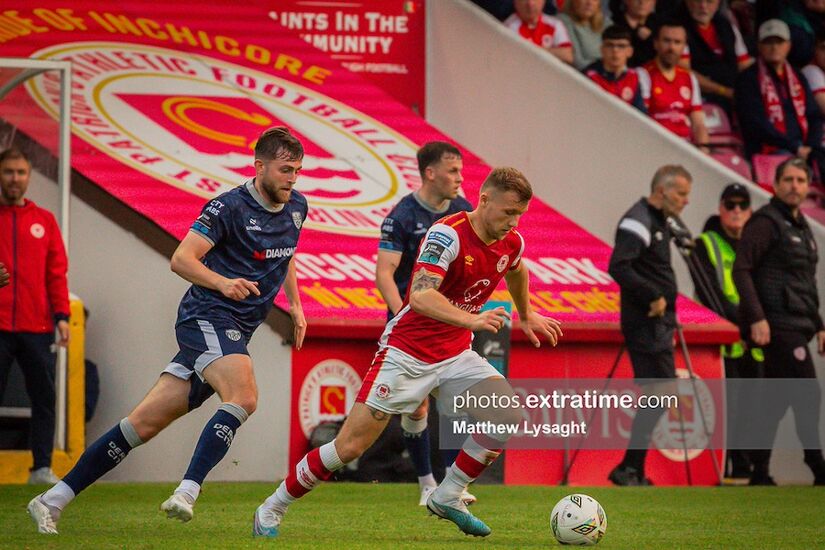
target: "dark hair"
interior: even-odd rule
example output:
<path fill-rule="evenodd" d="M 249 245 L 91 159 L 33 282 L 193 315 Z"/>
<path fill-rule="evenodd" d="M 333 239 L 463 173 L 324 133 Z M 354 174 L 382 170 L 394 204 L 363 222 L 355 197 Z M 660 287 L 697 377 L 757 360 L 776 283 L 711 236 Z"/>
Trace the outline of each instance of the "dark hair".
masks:
<path fill-rule="evenodd" d="M 811 169 L 804 159 L 797 157 L 791 157 L 779 164 L 774 175 L 774 185 L 778 184 L 787 167 L 791 166 L 804 171 L 806 175 L 808 182 L 810 182 L 812 177 L 812 173 Z"/>
<path fill-rule="evenodd" d="M 668 188 L 674 185 L 676 177 L 682 177 L 691 182 L 692 178 L 691 174 L 681 165 L 665 165 L 656 170 L 651 183 L 651 192 L 655 191 L 658 187 Z"/>
<path fill-rule="evenodd" d="M 0 153 L 0 163 L 9 160 L 21 159 L 25 160 L 31 168 L 31 163 L 27 156 L 19 149 L 15 147 L 12 147 Z"/>
<path fill-rule="evenodd" d="M 602 41 L 609 40 L 627 40 L 632 43 L 632 33 L 628 27 L 621 25 L 611 25 L 604 30 L 601 37 Z"/>
<path fill-rule="evenodd" d="M 423 179 L 426 168 L 441 161 L 444 155 L 454 155 L 461 159 L 462 155 L 458 148 L 449 143 L 441 141 L 432 141 L 424 144 L 417 152 L 417 159 L 419 171 Z"/>
<path fill-rule="evenodd" d="M 509 167 L 499 167 L 493 169 L 482 184 L 481 188 L 481 192 L 489 191 L 491 188 L 503 192 L 512 191 L 516 193 L 519 198 L 520 202 L 528 202 L 532 197 L 532 190 L 531 185 L 524 174 L 515 168 Z"/>
<path fill-rule="evenodd" d="M 292 161 L 302 159 L 304 155 L 304 150 L 301 143 L 296 137 L 291 134 L 289 129 L 283 126 L 268 128 L 258 138 L 254 151 L 256 159 L 265 160 L 272 160 L 278 158 L 283 160 Z"/>
<path fill-rule="evenodd" d="M 687 32 L 685 24 L 676 19 L 668 18 L 658 22 L 654 31 L 654 39 L 659 39 L 662 29 L 666 27 L 671 28 L 681 28 Z"/>
<path fill-rule="evenodd" d="M 815 42 L 814 40 L 815 45 L 818 44 L 825 42 L 825 28 L 818 26 L 815 33 Z"/>

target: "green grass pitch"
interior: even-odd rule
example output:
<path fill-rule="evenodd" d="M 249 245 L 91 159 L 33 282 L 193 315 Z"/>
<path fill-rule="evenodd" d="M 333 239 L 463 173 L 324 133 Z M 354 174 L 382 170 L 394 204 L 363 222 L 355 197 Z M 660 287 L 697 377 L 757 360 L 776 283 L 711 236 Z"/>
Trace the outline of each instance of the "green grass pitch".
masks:
<path fill-rule="evenodd" d="M 100 484 L 89 488 L 64 513 L 59 524 L 60 536 L 38 535 L 24 508 L 36 489 L 30 486 L 0 486 L 0 548 L 31 549 L 39 548 L 220 549 L 281 547 L 345 550 L 357 548 L 498 548 L 517 549 L 558 547 L 549 529 L 549 513 L 556 501 L 568 493 L 587 493 L 601 502 L 608 516 L 608 530 L 599 548 L 655 549 L 692 548 L 744 549 L 825 548 L 825 489 L 809 487 L 623 488 L 513 487 L 486 485 L 472 487 L 480 502 L 471 509 L 494 529 L 492 535 L 483 540 L 464 536 L 449 522 L 429 517 L 424 509 L 417 506 L 417 487 L 410 484 L 325 484 L 290 509 L 278 540 L 251 539 L 251 517 L 258 503 L 272 491 L 275 485 L 256 483 L 207 483 L 195 510 L 194 521 L 184 524 L 167 520 L 157 508 L 175 486 L 171 484 Z"/>

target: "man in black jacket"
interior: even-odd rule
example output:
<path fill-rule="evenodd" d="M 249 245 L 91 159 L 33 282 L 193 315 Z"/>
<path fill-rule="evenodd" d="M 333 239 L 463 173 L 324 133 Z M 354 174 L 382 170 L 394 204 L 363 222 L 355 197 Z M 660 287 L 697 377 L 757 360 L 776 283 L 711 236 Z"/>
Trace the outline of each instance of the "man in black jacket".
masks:
<path fill-rule="evenodd" d="M 732 112 L 733 88 L 738 72 L 745 69 L 753 63 L 740 32 L 719 9 L 720 0 L 685 0 L 684 4 L 677 10 L 677 17 L 684 25 L 687 32 L 688 47 L 683 55 L 683 63 L 687 69 L 692 69 L 699 83 L 704 101 L 713 103 L 722 107 L 730 116 Z"/>
<path fill-rule="evenodd" d="M 699 301 L 735 325 L 739 324 L 738 308 L 740 297 L 732 277 L 732 271 L 740 239 L 745 225 L 752 215 L 750 193 L 743 184 L 732 183 L 723 190 L 720 199 L 718 213 L 707 220 L 702 233 L 696 240 L 693 256 L 698 265 L 691 272 Z M 733 382 L 727 385 L 726 397 L 728 446 L 726 465 L 726 478 L 746 480 L 751 476 L 749 455 L 744 449 L 736 448 L 739 436 L 746 427 L 744 423 L 753 415 L 753 406 L 739 383 Z M 761 378 L 764 358 L 763 350 L 755 347 L 748 348 L 742 341 L 722 346 L 726 379 Z"/>
<path fill-rule="evenodd" d="M 761 405 L 763 412 L 759 432 L 772 442 L 779 422 L 789 406 L 793 409 L 797 432 L 805 450 L 805 462 L 813 472 L 815 485 L 825 485 L 825 461 L 820 450 L 819 427 L 820 392 L 808 344 L 815 334 L 819 355 L 825 355 L 825 328 L 820 314 L 816 280 L 817 246 L 809 226 L 799 207 L 806 197 L 811 177 L 810 169 L 802 159 L 792 158 L 782 163 L 777 169 L 774 181 L 775 195 L 768 204 L 756 212 L 745 227 L 734 264 L 733 277 L 741 298 L 739 310 L 741 329 L 754 345 L 765 347 L 765 379 L 811 379 L 795 396 L 779 399 L 778 392 L 769 388 Z M 751 485 L 775 485 L 768 472 L 771 450 L 767 449 L 752 452 L 753 466 Z"/>
<path fill-rule="evenodd" d="M 621 293 L 621 327 L 636 379 L 643 383 L 645 394 L 662 394 L 665 384 L 650 383 L 650 379 L 675 379 L 673 339 L 676 322 L 675 302 L 677 295 L 676 279 L 671 265 L 670 244 L 671 234 L 667 220 L 668 216 L 678 216 L 687 204 L 692 180 L 690 173 L 681 166 L 667 165 L 658 169 L 652 180 L 650 195 L 637 201 L 624 215 L 618 225 L 615 245 L 609 264 L 609 272 L 619 285 Z M 610 473 L 609 478 L 615 485 L 634 485 L 651 484 L 644 476 L 644 461 L 652 432 L 664 408 L 640 408 L 634 418 L 629 445 L 622 462 Z"/>

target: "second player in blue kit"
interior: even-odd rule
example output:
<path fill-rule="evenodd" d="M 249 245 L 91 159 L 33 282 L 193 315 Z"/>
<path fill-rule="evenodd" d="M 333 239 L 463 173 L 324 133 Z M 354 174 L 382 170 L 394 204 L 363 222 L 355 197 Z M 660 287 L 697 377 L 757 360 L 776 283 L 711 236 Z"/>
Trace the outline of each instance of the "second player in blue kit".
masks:
<path fill-rule="evenodd" d="M 179 350 L 147 395 L 133 411 L 88 447 L 72 470 L 52 488 L 32 499 L 27 508 L 40 533 L 55 534 L 61 511 L 83 490 L 120 463 L 132 449 L 148 441 L 178 418 L 203 404 L 215 392 L 222 401 L 200 435 L 189 466 L 178 488 L 160 507 L 171 518 L 187 521 L 193 518 L 193 508 L 206 475 L 226 454 L 239 428 L 257 408 L 257 388 L 247 345 L 253 333 L 270 312 L 275 296 L 283 285 L 294 325 L 295 347 L 300 348 L 307 328 L 299 297 L 293 258 L 307 210 L 307 200 L 293 188 L 302 167 L 303 145 L 283 126 L 261 133 L 255 148 L 255 178 L 209 201 L 172 257 L 171 268 L 192 285 L 181 300 L 175 329 Z"/>

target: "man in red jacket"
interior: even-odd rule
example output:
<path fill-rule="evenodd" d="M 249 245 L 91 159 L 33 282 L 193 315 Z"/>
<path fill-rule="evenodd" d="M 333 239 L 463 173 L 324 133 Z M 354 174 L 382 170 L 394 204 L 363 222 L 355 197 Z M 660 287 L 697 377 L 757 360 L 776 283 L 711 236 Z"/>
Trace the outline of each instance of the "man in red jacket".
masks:
<path fill-rule="evenodd" d="M 30 163 L 23 153 L 14 148 L 0 153 L 0 263 L 8 278 L 5 287 L 0 282 L 0 388 L 4 387 L 11 366 L 16 359 L 21 368 L 31 405 L 30 437 L 33 461 L 29 483 L 54 483 L 58 481 L 51 469 L 51 463 L 55 425 L 55 363 L 51 350 L 56 325 L 59 336 L 57 343 L 66 347 L 69 336 L 69 303 L 67 281 L 67 257 L 55 216 L 24 197 L 28 187 L 31 171 Z"/>

